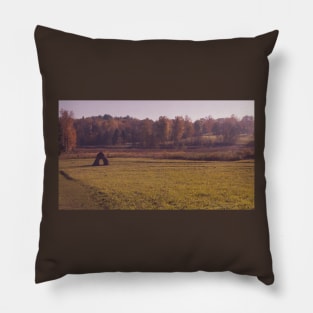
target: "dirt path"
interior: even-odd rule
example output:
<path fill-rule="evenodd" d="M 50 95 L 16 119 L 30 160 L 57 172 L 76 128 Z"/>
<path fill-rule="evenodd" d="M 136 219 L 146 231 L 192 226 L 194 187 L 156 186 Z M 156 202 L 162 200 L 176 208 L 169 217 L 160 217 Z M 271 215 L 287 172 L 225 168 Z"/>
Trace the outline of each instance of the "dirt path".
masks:
<path fill-rule="evenodd" d="M 59 171 L 59 209 L 62 210 L 93 210 L 97 209 L 102 210 L 107 208 L 101 205 L 99 200 L 99 196 L 101 196 L 97 190 L 94 190 L 89 187 L 85 186 L 79 181 L 74 179 L 63 171 Z"/>

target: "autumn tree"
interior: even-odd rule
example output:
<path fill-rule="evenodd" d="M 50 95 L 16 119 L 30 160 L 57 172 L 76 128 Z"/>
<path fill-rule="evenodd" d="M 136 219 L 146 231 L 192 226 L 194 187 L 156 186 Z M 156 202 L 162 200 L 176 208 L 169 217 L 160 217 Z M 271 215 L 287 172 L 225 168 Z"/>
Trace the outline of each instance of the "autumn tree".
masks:
<path fill-rule="evenodd" d="M 238 121 L 236 117 L 234 116 L 233 116 L 229 118 L 221 118 L 217 120 L 212 128 L 213 133 L 216 135 L 221 135 L 223 139 L 223 143 L 226 144 L 234 144 L 237 138 L 240 133 L 240 126 Z"/>
<path fill-rule="evenodd" d="M 155 121 L 147 118 L 142 120 L 128 116 L 122 117 L 114 117 L 108 114 L 77 119 L 73 120 L 73 114 L 66 111 L 60 111 L 59 126 L 59 135 L 60 151 L 71 151 L 75 146 L 77 136 L 77 145 L 82 146 L 93 146 L 102 145 L 106 146 L 115 145 L 124 145 L 136 147 L 151 147 L 177 146 L 183 142 L 186 145 L 200 146 L 210 144 L 234 144 L 239 134 L 250 135 L 254 135 L 254 116 L 245 116 L 240 120 L 234 116 L 215 119 L 210 116 L 193 121 L 188 116 L 182 117 L 177 115 L 173 120 L 165 116 L 161 116 Z M 211 134 L 217 135 L 217 139 L 212 143 L 210 138 Z"/>
<path fill-rule="evenodd" d="M 245 134 L 253 135 L 254 133 L 254 117 L 252 116 L 244 116 L 241 120 L 240 122 L 241 132 Z"/>
<path fill-rule="evenodd" d="M 202 135 L 203 131 L 203 120 L 196 120 L 194 123 L 194 127 L 195 135 L 198 136 L 198 137 Z"/>
<path fill-rule="evenodd" d="M 184 130 L 183 137 L 185 138 L 189 138 L 193 136 L 194 134 L 194 125 L 190 117 L 186 115 L 184 121 Z"/>
<path fill-rule="evenodd" d="M 169 139 L 171 132 L 171 120 L 169 119 L 165 116 L 160 116 L 157 122 L 156 121 L 157 128 L 156 126 L 157 135 L 159 142 L 164 143 L 169 140 Z"/>
<path fill-rule="evenodd" d="M 62 152 L 69 152 L 73 150 L 76 146 L 76 141 L 77 137 L 75 128 L 74 127 L 73 111 L 70 112 L 62 109 L 60 110 L 59 123 L 59 151 Z"/>
<path fill-rule="evenodd" d="M 173 121 L 173 131 L 172 129 L 173 135 L 173 139 L 175 144 L 179 143 L 183 135 L 184 131 L 184 126 L 185 122 L 183 118 L 184 117 L 178 116 L 177 115 Z"/>
<path fill-rule="evenodd" d="M 213 131 L 212 130 L 215 120 L 211 117 L 213 116 L 209 116 L 207 117 L 201 120 L 203 120 L 203 129 L 202 129 L 204 133 L 209 134 Z"/>
<path fill-rule="evenodd" d="M 112 144 L 115 145 L 120 143 L 120 132 L 118 128 L 116 128 L 113 134 L 112 139 Z"/>
<path fill-rule="evenodd" d="M 142 121 L 141 120 L 140 135 L 140 141 L 143 147 L 151 147 L 153 144 L 153 121 L 147 118 Z"/>

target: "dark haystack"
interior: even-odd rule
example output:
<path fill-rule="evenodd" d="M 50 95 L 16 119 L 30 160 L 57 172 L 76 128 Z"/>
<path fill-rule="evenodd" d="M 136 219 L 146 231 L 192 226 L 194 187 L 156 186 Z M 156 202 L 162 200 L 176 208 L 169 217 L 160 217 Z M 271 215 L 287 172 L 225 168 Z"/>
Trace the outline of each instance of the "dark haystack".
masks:
<path fill-rule="evenodd" d="M 109 165 L 109 161 L 108 160 L 103 153 L 104 152 L 99 152 L 96 157 L 95 162 L 94 160 L 93 166 L 100 166 L 100 160 L 104 161 L 103 162 L 104 167 L 105 166 Z"/>

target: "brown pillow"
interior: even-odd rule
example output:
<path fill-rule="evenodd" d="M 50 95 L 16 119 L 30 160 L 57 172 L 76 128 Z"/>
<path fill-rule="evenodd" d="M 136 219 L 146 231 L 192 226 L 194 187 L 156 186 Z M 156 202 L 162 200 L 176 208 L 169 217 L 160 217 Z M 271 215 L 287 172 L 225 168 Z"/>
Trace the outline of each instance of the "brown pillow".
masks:
<path fill-rule="evenodd" d="M 265 284 L 272 284 L 274 279 L 272 268 L 266 210 L 264 164 L 265 107 L 269 65 L 267 56 L 272 52 L 278 35 L 278 30 L 253 38 L 241 38 L 205 41 L 151 40 L 137 41 L 87 38 L 37 25 L 35 37 L 43 86 L 43 121 L 46 158 L 39 249 L 36 261 L 36 284 L 71 274 L 112 271 L 150 271 L 154 272 L 225 271 L 256 276 Z"/>

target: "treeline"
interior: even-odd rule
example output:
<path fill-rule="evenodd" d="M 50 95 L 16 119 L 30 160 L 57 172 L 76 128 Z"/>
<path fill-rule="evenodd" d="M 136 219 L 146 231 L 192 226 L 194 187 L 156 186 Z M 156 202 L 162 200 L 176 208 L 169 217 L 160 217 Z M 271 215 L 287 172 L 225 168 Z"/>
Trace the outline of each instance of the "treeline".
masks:
<path fill-rule="evenodd" d="M 234 144 L 240 134 L 254 135 L 254 118 L 251 116 L 244 116 L 241 120 L 233 116 L 226 118 L 221 118 L 215 119 L 211 117 L 202 118 L 193 122 L 188 116 L 177 116 L 173 119 L 170 119 L 165 116 L 160 116 L 158 120 L 154 121 L 147 118 L 142 120 L 128 116 L 124 117 L 113 117 L 107 114 L 100 116 L 74 119 L 72 112 L 61 110 L 59 120 L 59 143 L 60 151 L 70 151 L 74 149 L 76 145 L 81 146 L 95 146 L 99 145 L 103 146 L 126 145 L 133 147 L 147 148 L 164 147 L 178 147 L 183 145 L 202 146 L 217 144 L 225 145 Z"/>

